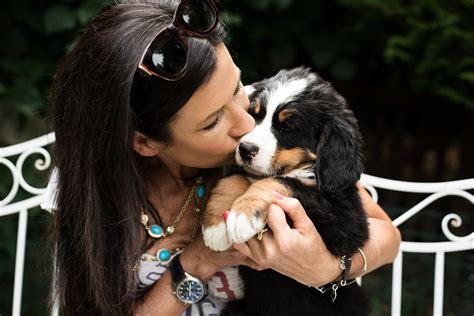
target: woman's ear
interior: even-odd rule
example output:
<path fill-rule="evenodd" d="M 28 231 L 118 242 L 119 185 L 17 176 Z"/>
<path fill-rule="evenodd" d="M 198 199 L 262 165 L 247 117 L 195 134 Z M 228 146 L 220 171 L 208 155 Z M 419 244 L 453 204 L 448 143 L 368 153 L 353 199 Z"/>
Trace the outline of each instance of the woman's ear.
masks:
<path fill-rule="evenodd" d="M 132 143 L 132 147 L 134 151 L 138 153 L 140 155 L 146 157 L 151 157 L 156 156 L 159 152 L 160 145 L 149 137 L 139 132 L 135 131 L 133 135 Z"/>

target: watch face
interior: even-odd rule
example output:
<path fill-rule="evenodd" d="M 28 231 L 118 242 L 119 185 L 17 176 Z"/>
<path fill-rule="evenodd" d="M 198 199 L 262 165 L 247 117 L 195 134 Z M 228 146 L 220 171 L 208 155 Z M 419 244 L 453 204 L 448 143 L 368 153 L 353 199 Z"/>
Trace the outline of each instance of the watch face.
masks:
<path fill-rule="evenodd" d="M 185 302 L 192 303 L 198 302 L 204 295 L 205 294 L 203 285 L 199 282 L 194 280 L 190 280 L 188 279 L 183 281 L 178 285 L 176 289 L 176 293 L 179 299 Z"/>

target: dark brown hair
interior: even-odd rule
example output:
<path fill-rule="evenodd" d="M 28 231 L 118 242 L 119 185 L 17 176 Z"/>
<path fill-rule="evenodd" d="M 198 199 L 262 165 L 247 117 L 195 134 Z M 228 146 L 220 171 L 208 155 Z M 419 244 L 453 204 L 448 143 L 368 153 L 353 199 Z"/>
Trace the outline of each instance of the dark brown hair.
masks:
<path fill-rule="evenodd" d="M 167 128 L 179 110 L 197 89 L 209 79 L 215 68 L 215 46 L 223 41 L 226 33 L 222 25 L 204 39 L 189 38 L 189 66 L 185 77 L 173 83 L 156 77 L 143 76 L 136 71 L 142 53 L 157 33 L 171 22 L 178 1 L 156 1 L 147 3 L 134 1 L 130 3 L 120 3 L 107 6 L 96 15 L 75 46 L 60 62 L 50 93 L 54 130 L 56 134 L 55 157 L 59 175 L 58 207 L 54 214 L 53 227 L 53 238 L 55 262 L 51 300 L 51 304 L 58 304 L 63 315 L 130 315 L 135 297 L 136 278 L 133 268 L 144 249 L 140 241 L 144 230 L 140 223 L 140 206 L 147 202 L 143 175 L 140 168 L 140 158 L 131 148 L 133 131 L 140 131 L 157 140 L 165 142 L 173 141 Z"/>

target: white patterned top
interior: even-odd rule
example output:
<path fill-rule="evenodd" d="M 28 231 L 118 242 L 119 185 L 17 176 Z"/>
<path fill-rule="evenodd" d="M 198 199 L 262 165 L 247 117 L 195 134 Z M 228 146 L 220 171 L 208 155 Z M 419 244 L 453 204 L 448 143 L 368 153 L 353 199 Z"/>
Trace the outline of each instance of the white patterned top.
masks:
<path fill-rule="evenodd" d="M 244 292 L 243 283 L 238 271 L 238 267 L 227 267 L 217 272 L 208 282 L 209 295 L 198 304 L 192 304 L 181 316 L 218 316 L 228 300 L 229 301 L 243 298 Z M 137 272 L 137 282 L 138 294 L 142 294 L 148 290 L 156 283 L 169 267 L 169 263 L 163 264 L 157 261 L 149 260 L 154 256 L 144 253 L 140 262 L 140 266 Z M 44 201 L 41 205 L 42 208 L 51 212 L 57 208 L 56 198 L 58 177 L 57 169 L 54 167 L 47 188 Z M 176 255 L 175 253 L 172 258 Z"/>
<path fill-rule="evenodd" d="M 188 309 L 181 316 L 217 316 L 224 307 L 226 302 L 242 298 L 244 293 L 243 288 L 243 284 L 238 271 L 238 267 L 227 267 L 217 272 L 208 282 L 209 295 L 199 303 L 190 305 Z M 138 273 L 138 290 L 144 292 L 151 288 L 155 282 L 159 280 L 163 274 L 169 269 L 169 263 L 164 264 L 157 261 L 145 260 L 154 257 L 148 254 L 143 254 Z M 175 253 L 172 258 L 177 255 Z"/>

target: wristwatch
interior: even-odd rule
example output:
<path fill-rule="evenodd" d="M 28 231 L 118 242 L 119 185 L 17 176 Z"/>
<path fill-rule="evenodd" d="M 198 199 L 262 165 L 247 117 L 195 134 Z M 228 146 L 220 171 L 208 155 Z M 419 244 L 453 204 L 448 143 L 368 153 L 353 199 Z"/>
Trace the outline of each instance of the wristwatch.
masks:
<path fill-rule="evenodd" d="M 206 284 L 200 279 L 195 277 L 184 271 L 180 262 L 180 254 L 177 254 L 173 259 L 170 264 L 170 271 L 172 276 L 173 286 L 173 292 L 179 300 L 185 303 L 191 304 L 198 303 L 206 297 L 208 293 Z"/>

